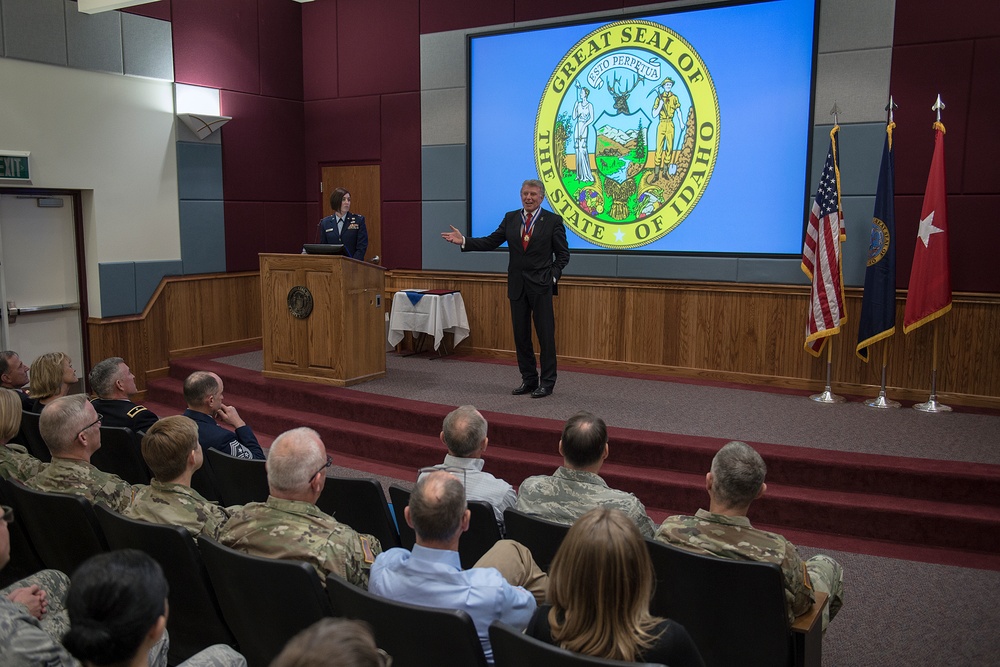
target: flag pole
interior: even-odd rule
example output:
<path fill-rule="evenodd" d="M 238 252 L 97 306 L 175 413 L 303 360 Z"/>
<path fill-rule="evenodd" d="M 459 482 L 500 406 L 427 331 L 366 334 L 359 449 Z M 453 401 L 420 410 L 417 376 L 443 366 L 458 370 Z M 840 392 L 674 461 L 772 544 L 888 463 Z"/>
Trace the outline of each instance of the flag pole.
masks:
<path fill-rule="evenodd" d="M 952 408 L 937 401 L 936 390 L 936 383 L 938 360 L 938 322 L 934 320 L 933 325 L 934 329 L 933 338 L 932 364 L 931 385 L 930 395 L 927 402 L 914 405 L 913 408 L 919 411 L 931 413 L 951 412 Z"/>
<path fill-rule="evenodd" d="M 832 393 L 831 382 L 832 354 L 832 342 L 828 337 L 826 341 L 827 353 L 826 384 L 823 393 L 811 395 L 810 399 L 817 402 L 831 404 L 842 403 L 846 402 L 846 398 Z"/>
<path fill-rule="evenodd" d="M 864 402 L 866 406 L 871 407 L 884 409 L 893 408 L 899 408 L 901 404 L 897 401 L 886 399 L 886 392 L 887 359 L 888 351 L 888 340 L 886 339 L 883 346 L 883 358 L 881 370 L 881 380 L 880 391 L 878 397 Z"/>

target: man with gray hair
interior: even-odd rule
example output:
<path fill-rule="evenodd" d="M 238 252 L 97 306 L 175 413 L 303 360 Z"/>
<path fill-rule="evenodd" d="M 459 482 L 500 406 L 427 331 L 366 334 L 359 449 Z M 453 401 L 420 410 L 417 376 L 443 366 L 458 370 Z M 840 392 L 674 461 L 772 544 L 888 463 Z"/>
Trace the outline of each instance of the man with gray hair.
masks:
<path fill-rule="evenodd" d="M 516 492 L 510 484 L 482 470 L 485 462 L 482 457 L 488 445 L 487 428 L 487 421 L 474 406 L 466 405 L 454 410 L 445 417 L 440 438 L 448 450 L 444 463 L 434 467 L 439 469 L 458 468 L 465 470 L 465 490 L 468 500 L 488 502 L 492 507 L 499 525 L 503 528 L 503 513 L 505 509 L 514 507 L 517 500 Z"/>
<path fill-rule="evenodd" d="M 325 486 L 327 469 L 333 464 L 317 431 L 302 427 L 283 433 L 273 442 L 266 465 L 270 494 L 266 502 L 250 503 L 234 511 L 219 535 L 219 541 L 227 546 L 252 555 L 274 558 L 306 561 L 314 567 L 325 585 L 326 575 L 331 572 L 362 588 L 367 588 L 370 568 L 382 548 L 377 538 L 367 534 L 360 534 L 321 511 L 315 504 Z"/>
<path fill-rule="evenodd" d="M 657 540 L 695 552 L 731 559 L 774 563 L 780 565 L 784 579 L 786 604 L 789 622 L 809 610 L 814 601 L 813 589 L 827 593 L 830 599 L 823 612 L 823 630 L 841 608 L 843 601 L 843 571 L 839 563 L 826 555 L 816 555 L 803 563 L 794 545 L 780 535 L 752 528 L 747 515 L 751 503 L 765 493 L 766 466 L 760 454 L 744 442 L 733 441 L 726 444 L 713 459 L 710 472 L 706 474 L 706 486 L 710 499 L 709 510 L 699 509 L 695 516 L 670 516 L 662 523 L 655 536 Z"/>
<path fill-rule="evenodd" d="M 97 363 L 88 375 L 92 391 L 98 396 L 91 401 L 98 413 L 103 415 L 103 426 L 124 427 L 130 428 L 133 432 L 144 432 L 157 421 L 158 416 L 144 406 L 133 403 L 129 398 L 138 392 L 134 375 L 121 357 L 112 357 Z"/>
<path fill-rule="evenodd" d="M 446 471 L 434 471 L 419 480 L 404 511 L 404 518 L 414 530 L 417 541 L 412 551 L 396 547 L 380 555 L 372 568 L 369 590 L 377 595 L 406 603 L 448 609 L 459 609 L 468 613 L 474 622 L 488 662 L 493 663 L 488 629 L 493 620 L 498 620 L 522 630 L 527 626 L 539 600 L 543 600 L 548 580 L 531 558 L 530 552 L 522 545 L 510 540 L 500 540 L 469 570 L 462 570 L 458 548 L 462 533 L 468 530 L 471 514 L 467 507 L 465 490 L 460 480 Z"/>
<path fill-rule="evenodd" d="M 117 476 L 100 470 L 90 463 L 90 457 L 101 447 L 100 428 L 102 418 L 82 394 L 57 398 L 47 405 L 41 416 L 39 426 L 41 435 L 52 455 L 52 462 L 36 475 L 25 482 L 27 486 L 42 491 L 80 495 L 95 503 L 104 505 L 118 512 L 122 512 L 131 504 L 135 491 L 133 487 Z"/>
<path fill-rule="evenodd" d="M 22 361 L 17 353 L 10 350 L 0 351 L 0 386 L 10 389 L 16 392 L 21 401 L 22 409 L 30 411 L 34 402 L 24 390 L 23 387 L 28 384 L 30 367 Z"/>

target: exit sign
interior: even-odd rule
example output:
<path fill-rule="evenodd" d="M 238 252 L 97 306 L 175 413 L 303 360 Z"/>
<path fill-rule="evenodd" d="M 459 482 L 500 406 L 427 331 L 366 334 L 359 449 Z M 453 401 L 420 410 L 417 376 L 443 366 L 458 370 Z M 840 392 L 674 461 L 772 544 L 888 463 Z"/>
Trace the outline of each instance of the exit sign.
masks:
<path fill-rule="evenodd" d="M 29 158 L 30 153 L 21 151 L 4 151 L 0 150 L 0 182 L 30 183 Z"/>

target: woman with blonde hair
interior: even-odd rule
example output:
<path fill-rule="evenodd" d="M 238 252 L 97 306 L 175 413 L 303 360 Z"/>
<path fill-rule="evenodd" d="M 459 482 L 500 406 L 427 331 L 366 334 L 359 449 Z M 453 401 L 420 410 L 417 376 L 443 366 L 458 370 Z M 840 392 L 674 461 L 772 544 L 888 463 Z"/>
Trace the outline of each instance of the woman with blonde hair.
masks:
<path fill-rule="evenodd" d="M 32 363 L 29 381 L 30 396 L 35 400 L 31 411 L 38 413 L 49 403 L 57 398 L 67 395 L 70 388 L 78 382 L 70 357 L 66 354 L 61 352 L 50 352 L 40 356 Z"/>
<path fill-rule="evenodd" d="M 0 477 L 7 479 L 16 479 L 23 482 L 36 474 L 47 465 L 27 452 L 23 446 L 9 442 L 19 432 L 22 415 L 22 404 L 19 396 L 15 391 L 5 388 L 0 388 Z"/>
<path fill-rule="evenodd" d="M 684 627 L 673 621 L 653 616 L 649 613 L 655 578 L 652 564 L 645 542 L 634 523 L 621 510 L 597 508 L 583 515 L 572 525 L 551 564 L 546 604 L 537 609 L 525 632 L 529 635 L 568 650 L 598 658 L 668 664 L 672 667 L 705 667 L 699 651 Z"/>

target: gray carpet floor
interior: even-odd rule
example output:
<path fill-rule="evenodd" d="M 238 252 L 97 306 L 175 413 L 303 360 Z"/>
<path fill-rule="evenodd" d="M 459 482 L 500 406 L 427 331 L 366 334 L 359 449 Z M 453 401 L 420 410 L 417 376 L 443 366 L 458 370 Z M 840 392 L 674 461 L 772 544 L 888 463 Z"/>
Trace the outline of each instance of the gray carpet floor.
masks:
<path fill-rule="evenodd" d="M 591 410 L 613 426 L 845 451 L 1000 464 L 1000 416 L 969 413 L 923 414 L 911 409 L 877 410 L 855 401 L 839 405 L 818 404 L 797 395 L 561 370 L 554 396 L 541 400 L 511 396 L 509 390 L 520 382 L 516 367 L 509 364 L 388 354 L 386 377 L 350 389 L 447 405 L 472 404 L 484 410 L 563 420 L 579 409 Z M 824 641 L 824 663 L 827 667 L 962 666 L 1000 665 L 1000 610 L 992 596 L 1000 590 L 1000 572 L 940 565 L 836 551 L 826 551 L 845 566 L 845 605 L 830 627 Z M 262 369 L 261 352 L 226 357 L 216 361 L 250 369 Z M 807 558 L 818 551 L 804 546 L 799 551 Z M 341 469 L 332 474 L 351 474 Z M 613 455 L 613 427 L 610 434 Z"/>

